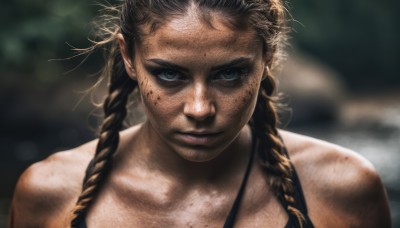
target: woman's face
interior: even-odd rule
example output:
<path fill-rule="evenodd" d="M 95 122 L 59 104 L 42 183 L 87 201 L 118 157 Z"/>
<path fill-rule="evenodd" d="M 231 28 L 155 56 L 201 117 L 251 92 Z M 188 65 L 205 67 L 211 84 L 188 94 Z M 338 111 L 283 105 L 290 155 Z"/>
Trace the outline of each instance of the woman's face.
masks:
<path fill-rule="evenodd" d="M 152 142 L 164 145 L 186 159 L 199 162 L 213 159 L 226 149 L 236 139 L 240 132 L 251 117 L 255 106 L 258 92 L 265 66 L 261 42 L 257 41 L 256 36 L 252 29 L 242 31 L 233 29 L 223 22 L 223 15 L 212 14 L 211 26 L 200 19 L 195 11 L 190 10 L 186 15 L 177 17 L 160 26 L 156 31 L 144 37 L 142 43 L 137 47 L 133 63 L 125 57 L 125 63 L 128 73 L 133 79 L 137 80 L 147 117 L 147 124 L 152 134 Z"/>

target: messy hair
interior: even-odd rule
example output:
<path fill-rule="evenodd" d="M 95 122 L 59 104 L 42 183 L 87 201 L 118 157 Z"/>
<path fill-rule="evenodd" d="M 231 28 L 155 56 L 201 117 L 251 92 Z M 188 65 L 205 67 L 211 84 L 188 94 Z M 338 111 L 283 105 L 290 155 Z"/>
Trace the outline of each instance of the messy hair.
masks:
<path fill-rule="evenodd" d="M 132 59 L 137 48 L 148 34 L 154 32 L 171 18 L 186 14 L 189 8 L 194 6 L 204 22 L 212 25 L 212 13 L 222 13 L 227 19 L 226 24 L 235 29 L 253 29 L 258 40 L 262 41 L 264 58 L 266 62 L 265 79 L 261 83 L 256 106 L 253 114 L 249 123 L 252 128 L 259 143 L 258 155 L 260 163 L 267 175 L 267 180 L 276 196 L 282 201 L 286 211 L 297 219 L 299 226 L 303 226 L 304 218 L 301 212 L 296 207 L 292 177 L 292 165 L 286 153 L 277 129 L 278 119 L 274 97 L 276 87 L 273 72 L 285 57 L 284 52 L 288 31 L 287 22 L 287 11 L 281 0 L 124 0 L 121 4 L 114 6 L 107 6 L 95 23 L 97 35 L 92 47 L 85 51 L 89 52 L 98 47 L 103 47 L 108 57 L 101 77 L 109 80 L 109 93 L 103 104 L 104 118 L 99 135 L 99 139 L 92 166 L 84 182 L 82 192 L 72 213 L 71 226 L 76 227 L 89 209 L 100 187 L 110 170 L 112 157 L 117 149 L 119 142 L 119 133 L 127 111 L 126 107 L 128 96 L 139 87 L 136 81 L 130 79 L 125 69 L 121 53 L 117 44 L 117 35 L 122 34 L 126 44 L 126 51 Z"/>

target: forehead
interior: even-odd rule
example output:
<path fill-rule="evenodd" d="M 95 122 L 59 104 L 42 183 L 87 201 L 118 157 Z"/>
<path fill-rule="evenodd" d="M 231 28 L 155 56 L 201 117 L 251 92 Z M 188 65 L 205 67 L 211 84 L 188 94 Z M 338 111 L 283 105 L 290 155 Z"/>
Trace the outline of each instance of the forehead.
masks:
<path fill-rule="evenodd" d="M 243 30 L 236 29 L 229 25 L 223 13 L 211 13 L 208 22 L 204 21 L 196 10 L 188 10 L 187 14 L 173 17 L 158 27 L 155 31 L 144 37 L 142 44 L 139 47 L 141 54 L 146 56 L 170 58 L 176 58 L 180 56 L 185 56 L 187 57 L 200 55 L 213 55 L 217 56 L 235 54 L 240 55 L 253 56 L 261 54 L 262 47 L 262 43 L 258 40 L 254 30 L 250 27 Z"/>

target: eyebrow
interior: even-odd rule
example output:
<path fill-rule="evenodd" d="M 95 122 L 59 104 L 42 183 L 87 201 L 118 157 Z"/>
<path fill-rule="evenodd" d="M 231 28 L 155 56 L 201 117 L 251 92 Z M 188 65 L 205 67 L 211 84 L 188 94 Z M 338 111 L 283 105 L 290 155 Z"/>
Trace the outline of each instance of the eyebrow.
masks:
<path fill-rule="evenodd" d="M 235 66 L 239 64 L 250 62 L 251 58 L 245 57 L 239 57 L 241 58 L 234 59 L 229 61 L 229 62 L 219 65 L 215 66 L 211 68 L 211 71 L 214 71 L 218 69 L 222 69 L 229 68 Z"/>
<path fill-rule="evenodd" d="M 178 70 L 186 72 L 186 73 L 190 71 L 188 69 L 178 65 L 161 59 L 156 58 L 154 59 L 145 59 L 146 61 L 155 63 L 161 66 L 168 68 L 174 69 L 178 69 Z"/>
<path fill-rule="evenodd" d="M 184 72 L 188 72 L 190 71 L 186 68 L 170 62 L 157 58 L 153 58 L 155 59 L 145 59 L 146 61 L 155 63 L 161 66 L 173 69 L 177 69 Z M 211 68 L 211 71 L 214 71 L 218 69 L 222 69 L 231 67 L 242 63 L 248 62 L 252 59 L 248 57 L 239 57 L 239 58 L 231 60 L 227 62 L 220 65 L 215 66 Z"/>

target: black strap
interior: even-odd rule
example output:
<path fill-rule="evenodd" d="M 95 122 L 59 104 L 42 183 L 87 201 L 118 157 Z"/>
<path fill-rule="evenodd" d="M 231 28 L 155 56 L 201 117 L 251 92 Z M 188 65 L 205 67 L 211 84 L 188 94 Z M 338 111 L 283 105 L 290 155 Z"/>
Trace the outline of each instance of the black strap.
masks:
<path fill-rule="evenodd" d="M 256 137 L 253 133 L 252 138 L 252 146 L 251 153 L 241 185 L 235 200 L 229 213 L 224 224 L 223 228 L 232 228 L 235 222 L 236 215 L 237 215 L 244 192 L 254 159 L 256 149 Z M 300 210 L 304 216 L 305 220 L 303 223 L 303 228 L 313 228 L 314 226 L 309 218 L 306 203 L 300 182 L 296 170 L 292 164 L 292 178 L 295 191 L 294 197 L 296 201 L 296 208 Z M 284 228 L 298 228 L 297 218 L 287 211 L 287 203 L 283 199 L 279 197 L 278 199 L 284 207 L 288 214 L 289 218 L 288 222 Z M 84 179 L 84 182 L 86 182 L 88 178 L 89 174 L 93 168 L 93 160 L 91 160 L 87 167 L 86 172 Z M 78 226 L 80 228 L 87 228 L 85 221 L 85 216 L 80 216 Z M 289 156 L 285 146 L 282 150 L 289 159 Z"/>
<path fill-rule="evenodd" d="M 256 142 L 255 136 L 253 136 L 252 145 L 252 150 L 246 169 L 240 188 L 235 200 L 229 213 L 226 219 L 224 226 L 224 228 L 232 228 L 234 224 L 236 215 L 237 215 L 243 195 L 251 169 L 253 163 L 255 151 L 256 150 L 255 146 Z M 87 167 L 85 175 L 83 182 L 84 183 L 86 182 L 92 169 L 93 169 L 93 160 L 91 160 Z M 80 216 L 79 220 L 78 225 L 79 228 L 87 228 L 85 221 L 85 216 Z"/>
<path fill-rule="evenodd" d="M 301 185 L 301 184 L 296 171 L 295 168 L 291 162 L 292 170 L 292 178 L 294 190 L 295 206 L 303 215 L 304 216 L 304 220 L 302 226 L 305 228 L 314 228 L 314 226 L 309 217 L 306 203 Z M 285 211 L 286 210 L 289 217 L 289 220 L 285 228 L 295 228 L 300 227 L 297 221 L 297 218 L 291 213 L 289 213 L 288 208 L 287 210 L 288 206 L 287 202 L 281 197 L 278 197 L 279 200 L 284 207 Z M 283 147 L 283 151 L 285 155 L 289 158 L 289 155 L 287 151 L 286 147 Z M 282 142 L 284 141 L 281 138 Z"/>
<path fill-rule="evenodd" d="M 240 188 L 235 200 L 229 213 L 225 221 L 223 228 L 232 228 L 234 224 L 236 216 L 240 207 L 241 200 L 243 196 L 247 182 L 252 166 L 256 149 L 256 141 L 257 141 L 255 136 L 253 133 L 252 138 L 252 146 L 251 153 L 242 182 L 240 186 Z"/>

